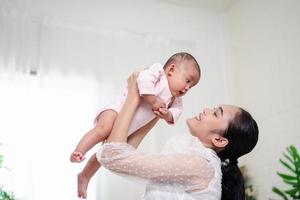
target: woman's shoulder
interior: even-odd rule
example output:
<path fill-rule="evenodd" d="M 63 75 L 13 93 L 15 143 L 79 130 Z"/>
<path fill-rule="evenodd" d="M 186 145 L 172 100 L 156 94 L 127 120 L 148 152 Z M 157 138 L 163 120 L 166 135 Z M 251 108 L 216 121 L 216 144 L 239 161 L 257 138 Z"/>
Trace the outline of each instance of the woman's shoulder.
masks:
<path fill-rule="evenodd" d="M 203 151 L 204 151 L 203 145 L 201 143 L 197 138 L 187 134 L 179 134 L 174 136 L 169 139 L 164 147 L 164 152 L 175 153 L 196 153 L 200 153 Z"/>
<path fill-rule="evenodd" d="M 185 134 L 178 134 L 180 135 L 176 135 L 169 139 L 164 148 L 163 151 L 167 153 L 194 154 L 196 154 L 206 159 L 206 160 L 213 161 L 218 164 L 220 164 L 220 160 L 215 151 L 212 149 L 205 147 L 200 140 L 196 137 L 191 135 Z"/>

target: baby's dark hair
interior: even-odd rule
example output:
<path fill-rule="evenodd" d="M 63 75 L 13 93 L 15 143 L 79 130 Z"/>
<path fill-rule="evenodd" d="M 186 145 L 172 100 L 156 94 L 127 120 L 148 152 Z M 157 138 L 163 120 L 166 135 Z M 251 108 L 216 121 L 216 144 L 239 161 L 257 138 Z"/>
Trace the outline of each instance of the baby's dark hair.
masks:
<path fill-rule="evenodd" d="M 174 63 L 179 63 L 183 61 L 190 61 L 194 62 L 194 65 L 196 69 L 199 73 L 200 77 L 201 76 L 201 72 L 200 67 L 197 61 L 191 54 L 184 52 L 181 52 L 177 53 L 173 55 L 168 59 L 163 68 L 165 69 L 170 65 Z"/>
<path fill-rule="evenodd" d="M 228 128 L 225 132 L 223 136 L 228 139 L 228 144 L 223 151 L 218 152 L 218 155 L 222 161 L 222 196 L 221 200 L 245 200 L 245 191 L 244 180 L 240 170 L 237 164 L 238 163 L 237 159 L 241 156 L 250 152 L 254 148 L 257 143 L 259 130 L 256 121 L 252 117 L 249 112 L 245 111 L 244 109 L 240 108 L 240 112 L 237 113 L 234 118 L 229 124 Z"/>

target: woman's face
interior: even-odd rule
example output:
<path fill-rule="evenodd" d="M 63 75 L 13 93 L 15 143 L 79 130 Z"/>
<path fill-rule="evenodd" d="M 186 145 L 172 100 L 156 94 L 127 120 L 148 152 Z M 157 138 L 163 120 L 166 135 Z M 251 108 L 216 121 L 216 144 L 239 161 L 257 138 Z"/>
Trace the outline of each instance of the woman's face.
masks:
<path fill-rule="evenodd" d="M 220 133 L 224 132 L 227 128 L 229 124 L 230 121 L 234 119 L 235 114 L 239 112 L 239 108 L 234 106 L 228 105 L 223 105 L 213 108 L 204 108 L 203 111 L 196 116 L 192 118 L 187 119 L 187 124 L 192 135 L 199 138 L 202 143 L 206 146 L 208 147 L 212 147 L 212 138 Z"/>

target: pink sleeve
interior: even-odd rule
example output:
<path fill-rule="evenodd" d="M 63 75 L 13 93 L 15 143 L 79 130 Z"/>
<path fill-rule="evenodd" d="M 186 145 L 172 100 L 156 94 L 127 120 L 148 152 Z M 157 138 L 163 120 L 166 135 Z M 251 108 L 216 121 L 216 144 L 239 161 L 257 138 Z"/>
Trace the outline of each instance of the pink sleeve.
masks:
<path fill-rule="evenodd" d="M 175 98 L 174 102 L 173 103 L 169 109 L 169 110 L 172 114 L 173 118 L 173 123 L 168 123 L 170 124 L 174 124 L 179 118 L 182 113 L 183 109 L 183 107 L 182 98 Z"/>
<path fill-rule="evenodd" d="M 137 83 L 139 90 L 140 95 L 150 94 L 152 95 L 156 95 L 155 86 L 158 82 L 160 79 L 160 78 L 164 73 L 164 71 L 162 65 L 158 63 L 157 63 L 140 72 L 137 81 Z"/>
<path fill-rule="evenodd" d="M 197 154 L 146 154 L 138 153 L 134 147 L 126 143 L 107 143 L 102 146 L 102 150 L 97 153 L 97 158 L 101 165 L 113 172 L 123 176 L 133 177 L 140 180 L 158 182 L 164 184 L 177 184 L 184 187 L 185 190 L 198 190 L 205 189 L 214 175 L 214 170 L 211 164 L 204 158 Z"/>

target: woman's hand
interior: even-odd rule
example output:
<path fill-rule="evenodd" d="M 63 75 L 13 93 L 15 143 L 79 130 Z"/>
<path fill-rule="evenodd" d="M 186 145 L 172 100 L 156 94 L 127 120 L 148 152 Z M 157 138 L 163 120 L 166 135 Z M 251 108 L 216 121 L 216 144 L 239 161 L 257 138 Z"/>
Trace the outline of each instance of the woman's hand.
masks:
<path fill-rule="evenodd" d="M 127 81 L 128 85 L 128 96 L 127 98 L 134 100 L 138 100 L 139 102 L 140 98 L 140 97 L 137 85 L 137 80 L 139 73 L 140 72 L 134 72 L 128 77 Z"/>

